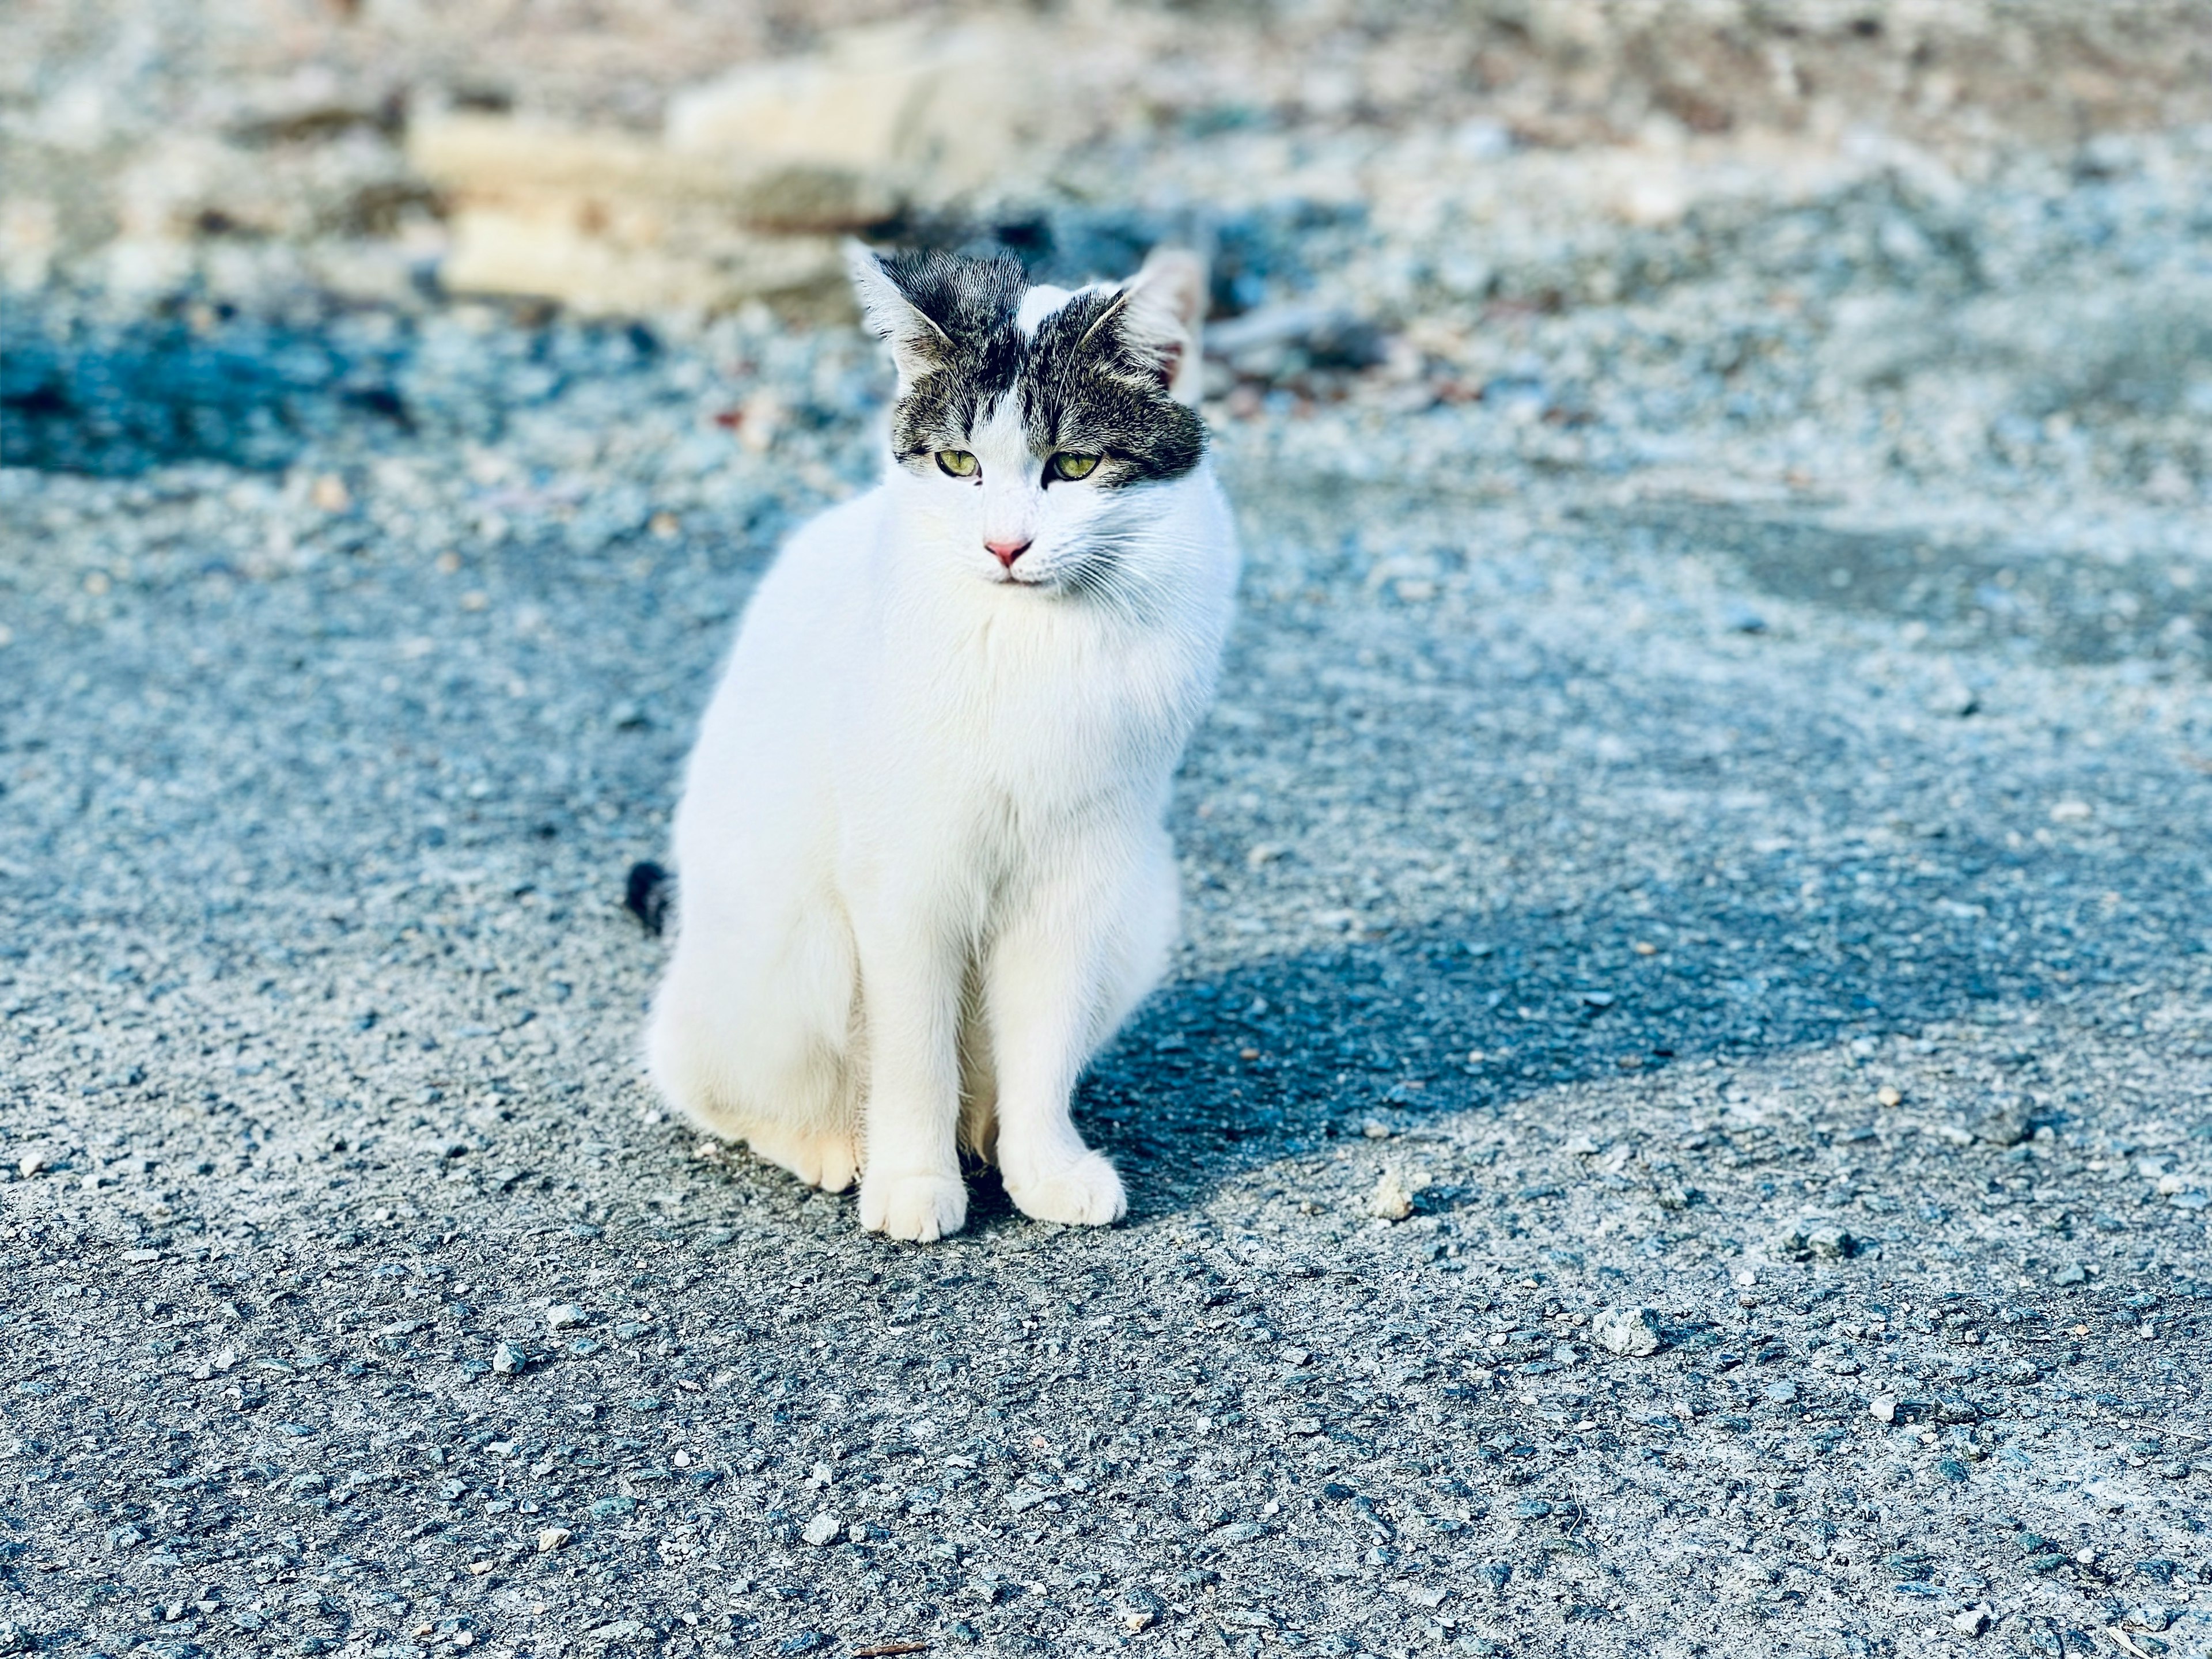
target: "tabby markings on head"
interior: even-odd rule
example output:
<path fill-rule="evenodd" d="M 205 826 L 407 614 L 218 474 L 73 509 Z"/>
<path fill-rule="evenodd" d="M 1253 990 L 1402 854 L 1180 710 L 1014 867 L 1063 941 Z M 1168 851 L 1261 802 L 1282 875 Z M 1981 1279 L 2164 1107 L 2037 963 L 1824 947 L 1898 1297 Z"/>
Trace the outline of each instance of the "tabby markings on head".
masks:
<path fill-rule="evenodd" d="M 1099 288 L 1078 292 L 1025 335 L 1016 319 L 1027 283 L 1020 263 L 1009 255 L 969 258 L 933 252 L 880 256 L 880 266 L 904 296 L 941 333 L 919 348 L 930 364 L 893 406 L 892 447 L 900 463 L 918 472 L 931 466 L 935 452 L 963 447 L 1000 398 L 1016 397 L 1030 447 L 1040 458 L 1064 452 L 1102 456 L 1096 481 L 1108 488 L 1178 478 L 1196 467 L 1205 451 L 1204 425 L 1196 413 L 1170 397 L 1159 361 L 1132 343 L 1119 320 L 1121 290 Z"/>

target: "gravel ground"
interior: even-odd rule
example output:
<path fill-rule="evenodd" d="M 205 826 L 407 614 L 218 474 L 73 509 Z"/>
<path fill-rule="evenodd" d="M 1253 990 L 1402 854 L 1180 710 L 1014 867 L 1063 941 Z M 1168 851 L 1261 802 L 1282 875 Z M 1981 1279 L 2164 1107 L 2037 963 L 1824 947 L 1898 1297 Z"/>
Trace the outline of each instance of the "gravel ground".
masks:
<path fill-rule="evenodd" d="M 1451 223 L 1410 241 L 1341 216 L 1290 213 L 1240 230 L 1253 302 L 1325 316 L 1219 361 L 1210 413 L 1250 550 L 1243 623 L 1177 806 L 1190 934 L 1176 973 L 1083 1088 L 1080 1116 L 1129 1177 L 1131 1220 L 1105 1233 L 1029 1224 L 983 1176 L 967 1235 L 921 1250 L 857 1235 L 851 1210 L 667 1122 L 640 1079 L 636 1030 L 662 949 L 619 908 L 625 866 L 659 852 L 687 731 L 750 584 L 790 522 L 866 478 L 880 373 L 856 336 L 743 317 L 702 328 L 582 328 L 485 308 L 137 317 L 54 295 L 10 311 L 0 515 L 0 1652 L 435 1654 L 1102 1649 L 1543 1655 L 2197 1654 L 2212 1649 L 2207 1221 L 2212 1060 L 2203 825 L 2212 807 L 2208 354 L 2191 285 L 2212 280 L 2212 140 L 2181 133 L 1936 185 L 1900 171 L 1804 201 L 1516 252 Z M 1448 292 L 1478 260 L 1486 302 Z"/>

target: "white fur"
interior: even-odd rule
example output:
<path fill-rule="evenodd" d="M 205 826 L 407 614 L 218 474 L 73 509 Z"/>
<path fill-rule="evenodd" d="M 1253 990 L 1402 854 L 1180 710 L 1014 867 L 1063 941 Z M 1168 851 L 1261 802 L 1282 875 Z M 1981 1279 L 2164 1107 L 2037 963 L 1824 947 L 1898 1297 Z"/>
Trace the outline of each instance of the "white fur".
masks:
<path fill-rule="evenodd" d="M 1073 1127 L 1069 1094 L 1091 1058 L 1158 981 L 1177 928 L 1176 866 L 1162 821 L 1174 766 L 1211 696 L 1238 564 L 1229 509 L 1209 470 L 1119 491 L 1058 481 L 1048 488 L 1010 409 L 988 411 L 971 439 L 980 480 L 915 475 L 889 463 L 884 483 L 807 524 L 785 546 L 753 597 L 690 761 L 674 830 L 678 917 L 674 954 L 655 1001 L 647 1042 L 654 1081 L 695 1121 L 834 1192 L 859 1176 L 860 1224 L 905 1239 L 927 1240 L 960 1229 L 967 1211 L 958 1147 L 996 1158 L 1012 1200 L 1030 1216 L 1066 1223 L 1109 1224 L 1127 1210 L 1121 1179 Z M 1033 544 L 1009 572 L 984 547 L 1011 538 Z M 1115 559 L 1104 586 L 1082 586 L 1104 546 Z M 884 318 L 895 352 L 910 319 Z"/>
<path fill-rule="evenodd" d="M 1015 325 L 1025 337 L 1033 338 L 1039 325 L 1074 296 L 1074 291 L 1048 285 L 1036 285 L 1029 289 L 1023 297 L 1015 316 Z"/>

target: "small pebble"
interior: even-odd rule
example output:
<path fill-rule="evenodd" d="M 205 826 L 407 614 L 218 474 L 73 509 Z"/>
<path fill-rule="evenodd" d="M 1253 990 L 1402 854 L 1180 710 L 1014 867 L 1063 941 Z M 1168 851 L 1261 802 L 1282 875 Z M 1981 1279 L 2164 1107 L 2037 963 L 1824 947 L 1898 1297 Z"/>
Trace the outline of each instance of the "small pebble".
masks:
<path fill-rule="evenodd" d="M 1662 1345 L 1656 1311 L 1647 1307 L 1604 1309 L 1593 1321 L 1590 1327 L 1592 1339 L 1599 1346 L 1617 1356 L 1634 1358 L 1646 1357 L 1657 1352 Z"/>
<path fill-rule="evenodd" d="M 1822 1224 L 1808 1230 L 1805 1237 L 1812 1255 L 1826 1259 L 1837 1260 L 1850 1257 L 1856 1249 L 1857 1242 L 1852 1234 L 1841 1227 L 1832 1224 Z"/>
<path fill-rule="evenodd" d="M 580 1327 L 586 1323 L 586 1316 L 583 1310 L 571 1304 L 556 1304 L 546 1309 L 545 1320 L 550 1330 L 559 1331 Z"/>
<path fill-rule="evenodd" d="M 1133 1633 L 1149 1628 L 1164 1618 L 1168 1609 L 1163 1599 L 1149 1588 L 1139 1585 L 1125 1588 L 1120 1598 L 1119 1614 L 1124 1627 Z"/>
<path fill-rule="evenodd" d="M 802 1540 L 810 1546 L 823 1547 L 836 1540 L 843 1532 L 844 1523 L 834 1515 L 826 1511 L 818 1514 L 807 1523 L 801 1533 Z"/>
<path fill-rule="evenodd" d="M 1393 1222 L 1405 1219 L 1413 1213 L 1414 1192 L 1418 1189 L 1395 1167 L 1386 1167 L 1370 1195 L 1369 1208 L 1373 1216 Z"/>

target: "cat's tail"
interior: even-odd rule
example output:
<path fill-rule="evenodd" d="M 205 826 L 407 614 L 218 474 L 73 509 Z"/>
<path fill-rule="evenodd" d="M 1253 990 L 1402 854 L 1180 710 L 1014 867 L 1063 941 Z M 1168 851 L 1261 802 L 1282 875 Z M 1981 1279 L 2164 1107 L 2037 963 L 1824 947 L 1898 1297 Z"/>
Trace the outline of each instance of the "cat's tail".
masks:
<path fill-rule="evenodd" d="M 657 936 L 663 933 L 665 918 L 674 896 L 674 878 L 659 864 L 647 860 L 633 865 L 627 875 L 623 903 L 649 933 Z"/>

